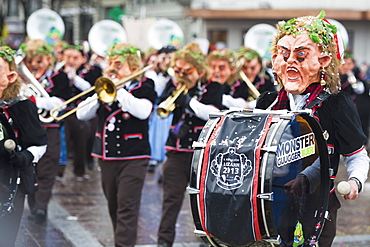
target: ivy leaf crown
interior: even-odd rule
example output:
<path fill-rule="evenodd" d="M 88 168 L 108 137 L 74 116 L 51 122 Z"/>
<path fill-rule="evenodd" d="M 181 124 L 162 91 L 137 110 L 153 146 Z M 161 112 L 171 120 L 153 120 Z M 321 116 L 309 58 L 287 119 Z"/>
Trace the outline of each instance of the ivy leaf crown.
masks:
<path fill-rule="evenodd" d="M 16 52 L 16 51 L 12 49 L 8 46 L 3 46 L 1 47 L 0 48 L 0 57 L 1 57 L 6 61 L 9 63 L 13 62 L 14 60 L 14 55 Z"/>
<path fill-rule="evenodd" d="M 24 43 L 22 43 L 19 48 L 22 52 L 23 54 L 27 54 L 31 56 L 32 57 L 37 56 L 35 55 L 41 54 L 42 56 L 46 56 L 52 54 L 52 50 L 50 45 L 46 44 L 47 45 L 41 45 L 41 46 L 36 49 L 38 50 L 32 51 L 28 51 L 27 45 Z"/>
<path fill-rule="evenodd" d="M 122 56 L 122 61 L 120 62 L 123 62 L 129 57 L 133 55 L 136 55 L 136 59 L 139 59 L 140 55 L 140 49 L 136 47 L 132 46 L 117 48 L 116 49 L 116 44 L 113 44 L 109 50 L 107 51 L 107 55 L 109 58 Z"/>
<path fill-rule="evenodd" d="M 198 64 L 202 64 L 204 63 L 205 55 L 201 52 L 194 52 L 190 50 L 182 49 L 184 50 L 180 50 L 175 53 L 186 53 L 188 54 L 196 60 Z"/>
<path fill-rule="evenodd" d="M 328 44 L 334 38 L 334 34 L 338 31 L 336 26 L 327 22 L 324 18 L 326 14 L 325 10 L 321 10 L 320 14 L 316 17 L 303 17 L 307 19 L 307 25 L 303 27 L 297 27 L 297 19 L 295 18 L 291 19 L 287 21 L 282 21 L 278 22 L 278 28 L 283 31 L 285 31 L 285 35 L 291 35 L 295 37 L 305 31 L 307 32 L 311 40 L 315 43 Z M 312 18 L 315 18 L 313 26 L 312 24 Z"/>
<path fill-rule="evenodd" d="M 235 59 L 236 57 L 236 55 L 234 51 L 227 49 L 218 49 L 220 50 L 215 50 L 210 53 L 213 55 L 219 57 L 224 57 L 229 59 L 230 58 Z"/>
<path fill-rule="evenodd" d="M 254 59 L 255 58 L 257 58 L 257 60 L 260 56 L 260 54 L 256 51 L 252 49 L 244 47 L 243 47 L 238 51 L 239 57 L 243 57 L 248 61 L 250 61 Z"/>

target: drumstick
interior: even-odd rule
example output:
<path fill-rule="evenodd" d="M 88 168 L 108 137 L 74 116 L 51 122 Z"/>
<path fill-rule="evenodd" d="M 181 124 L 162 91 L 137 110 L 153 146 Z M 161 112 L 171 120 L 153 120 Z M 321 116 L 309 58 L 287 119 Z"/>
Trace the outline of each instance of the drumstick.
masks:
<path fill-rule="evenodd" d="M 338 192 L 342 195 L 348 195 L 350 193 L 351 189 L 350 184 L 346 181 L 342 181 L 338 183 L 337 188 Z"/>
<path fill-rule="evenodd" d="M 286 190 L 290 190 L 291 186 L 282 185 L 272 184 L 272 187 L 278 188 Z"/>
<path fill-rule="evenodd" d="M 16 145 L 15 141 L 11 139 L 7 139 L 4 143 L 4 148 L 8 151 L 14 151 L 16 147 Z"/>

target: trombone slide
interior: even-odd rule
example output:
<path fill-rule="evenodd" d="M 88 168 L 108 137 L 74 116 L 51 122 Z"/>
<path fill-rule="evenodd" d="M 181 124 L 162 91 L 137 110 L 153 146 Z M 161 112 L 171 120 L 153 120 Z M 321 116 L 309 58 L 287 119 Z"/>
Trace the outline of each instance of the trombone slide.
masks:
<path fill-rule="evenodd" d="M 153 65 L 149 65 L 125 78 L 115 83 L 112 82 L 109 78 L 102 76 L 95 81 L 95 85 L 69 99 L 59 106 L 55 108 L 50 111 L 50 115 L 56 120 L 60 120 L 74 113 L 79 109 L 83 107 L 91 102 L 96 99 L 98 99 L 105 103 L 110 103 L 114 101 L 116 96 L 117 90 L 118 87 L 140 75 L 153 67 Z M 56 111 L 72 102 L 77 99 L 95 89 L 96 97 L 90 97 L 90 100 L 82 102 L 76 107 L 73 109 L 60 116 L 57 116 Z"/>
<path fill-rule="evenodd" d="M 251 95 L 254 99 L 257 99 L 260 95 L 260 93 L 250 80 L 248 78 L 242 70 L 239 71 L 240 76 L 242 79 L 247 85 L 249 89 L 249 91 Z"/>

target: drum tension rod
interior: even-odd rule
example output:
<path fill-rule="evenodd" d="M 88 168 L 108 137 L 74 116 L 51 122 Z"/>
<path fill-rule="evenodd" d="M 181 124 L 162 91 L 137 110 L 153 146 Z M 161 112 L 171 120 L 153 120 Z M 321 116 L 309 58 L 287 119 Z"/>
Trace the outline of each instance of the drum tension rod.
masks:
<path fill-rule="evenodd" d="M 199 192 L 201 191 L 195 188 L 193 188 L 189 186 L 186 188 L 186 190 L 187 194 L 192 195 L 201 193 Z"/>
<path fill-rule="evenodd" d="M 269 192 L 271 193 L 262 193 L 257 195 L 257 199 L 258 198 L 265 200 L 274 201 L 274 197 L 273 192 Z"/>
<path fill-rule="evenodd" d="M 325 211 L 325 213 L 324 218 L 329 221 L 331 221 L 330 214 L 330 212 L 329 211 Z M 314 216 L 315 217 L 319 216 L 318 215 L 318 210 L 316 210 Z"/>
<path fill-rule="evenodd" d="M 206 232 L 201 230 L 196 229 L 195 228 L 194 233 L 197 237 L 203 237 L 207 236 Z"/>

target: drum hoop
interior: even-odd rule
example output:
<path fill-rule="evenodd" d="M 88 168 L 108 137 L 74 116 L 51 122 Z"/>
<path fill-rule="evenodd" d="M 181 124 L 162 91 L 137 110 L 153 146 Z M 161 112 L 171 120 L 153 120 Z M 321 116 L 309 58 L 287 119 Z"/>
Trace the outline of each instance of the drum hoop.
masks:
<path fill-rule="evenodd" d="M 200 148 L 195 148 L 192 160 L 192 163 L 197 163 L 196 170 L 197 170 L 197 174 L 201 174 L 201 167 L 202 161 L 203 160 L 198 157 L 203 157 L 204 152 L 204 148 L 210 137 L 213 132 L 214 126 L 221 120 L 220 116 L 208 120 L 207 124 L 208 125 L 204 127 L 201 132 L 199 138 L 202 147 Z M 197 206 L 197 214 L 192 214 L 195 225 L 197 230 L 202 230 L 204 229 L 201 222 L 201 216 L 202 214 L 200 206 L 200 192 L 195 195 L 190 195 L 191 199 L 191 204 L 196 204 Z M 192 179 L 190 180 L 189 187 L 192 188 L 200 188 L 200 177 L 194 176 L 194 180 Z M 192 164 L 191 170 L 191 174 L 195 173 L 194 172 L 194 167 Z M 208 130 L 213 130 L 211 131 Z M 192 182 L 195 181 L 194 183 Z"/>
<path fill-rule="evenodd" d="M 205 144 L 206 144 L 204 149 L 202 150 L 205 155 L 203 156 L 207 158 L 207 159 L 203 159 L 201 169 L 202 167 L 201 176 L 199 177 L 205 178 L 203 177 L 207 175 L 208 165 L 208 154 L 210 149 L 210 139 L 211 141 L 216 138 L 215 133 L 217 133 L 217 131 L 222 125 L 227 115 L 223 115 L 217 122 L 214 126 L 216 127 L 212 129 L 211 134 L 208 136 L 209 138 Z M 201 214 L 200 213 L 201 222 L 203 230 L 207 233 L 208 237 L 210 235 L 207 229 L 205 220 L 206 220 L 205 212 L 204 197 L 205 197 L 204 190 L 205 186 L 204 184 L 206 180 L 207 179 L 201 179 L 199 186 L 200 190 L 199 196 L 199 206 Z M 200 199 L 201 197 L 202 199 L 201 201 Z"/>
<path fill-rule="evenodd" d="M 320 197 L 323 198 L 323 205 L 316 214 L 317 222 L 315 229 L 315 231 L 312 236 L 305 241 L 306 246 L 315 246 L 322 231 L 323 227 L 325 223 L 325 219 L 327 219 L 328 212 L 328 208 L 330 193 L 330 176 L 329 171 L 331 167 L 326 140 L 325 139 L 322 134 L 315 140 L 317 140 L 319 148 L 325 152 L 320 154 L 320 175 L 321 178 L 320 185 L 323 189 L 320 190 Z M 315 117 L 311 117 L 307 114 L 298 114 L 301 116 L 309 123 L 312 128 L 314 132 L 320 133 L 324 133 L 323 129 Z M 323 167 L 322 164 L 326 165 L 327 169 L 321 169 Z"/>
<path fill-rule="evenodd" d="M 262 239 L 260 228 L 260 224 L 258 214 L 258 210 L 257 206 L 258 202 L 258 182 L 261 169 L 260 168 L 260 162 L 261 148 L 263 144 L 267 137 L 268 131 L 266 131 L 271 125 L 273 119 L 273 115 L 270 115 L 266 118 L 265 123 L 263 129 L 263 133 L 259 140 L 256 150 L 255 155 L 256 162 L 255 163 L 255 174 L 253 184 L 256 186 L 253 186 L 252 199 L 253 215 L 255 239 L 260 242 Z"/>
<path fill-rule="evenodd" d="M 320 163 L 324 165 L 320 167 L 323 167 L 327 164 L 328 169 L 320 169 L 320 175 L 321 179 L 320 184 L 321 189 L 320 192 L 320 198 L 323 202 L 320 208 L 317 208 L 315 217 L 317 222 L 315 225 L 320 227 L 315 227 L 313 234 L 305 240 L 304 246 L 315 246 L 321 233 L 327 215 L 327 211 L 330 193 L 330 181 L 329 172 L 330 164 L 326 142 L 322 134 L 323 130 L 321 126 L 317 120 L 308 113 L 304 112 L 305 113 L 298 113 L 291 116 L 301 116 L 310 126 L 315 135 L 318 147 L 320 151 Z M 269 207 L 272 211 L 272 206 L 267 206 L 272 203 L 263 199 L 261 205 Z M 288 124 L 290 121 L 290 119 L 284 118 L 280 120 Z M 268 156 L 272 155 L 275 159 L 275 154 L 270 153 L 266 152 Z M 280 126 L 276 126 L 276 129 L 285 129 Z M 261 214 L 266 216 L 263 209 Z M 267 220 L 265 226 L 268 230 Z M 268 157 L 265 161 L 268 162 Z M 276 135 L 270 135 L 273 137 Z M 265 181 L 261 181 L 262 184 Z M 273 223 L 273 219 L 271 219 Z"/>
<path fill-rule="evenodd" d="M 266 137 L 267 143 L 265 146 L 267 148 L 274 146 L 272 143 L 277 132 L 280 130 L 284 131 L 285 127 L 290 123 L 290 120 L 281 118 L 279 120 L 274 127 L 274 129 L 271 134 L 270 134 Z M 266 232 L 267 237 L 272 237 L 269 229 L 269 225 L 267 221 L 267 217 L 265 212 L 265 207 L 268 207 L 268 205 L 265 205 L 266 200 L 261 200 L 261 208 L 263 224 Z M 267 157 L 264 157 L 263 162 L 263 167 L 266 168 L 261 170 L 266 170 L 268 160 L 269 161 L 270 160 L 268 156 L 273 156 L 273 158 L 275 158 L 275 154 L 272 155 L 271 152 L 266 151 L 263 155 Z M 265 178 L 265 173 L 261 173 L 261 182 L 260 186 L 261 190 L 261 193 L 264 193 L 264 189 L 265 185 L 264 186 Z M 279 128 L 284 124 L 286 125 L 283 128 Z M 272 210 L 271 206 L 270 208 L 269 206 L 270 210 Z M 269 219 L 272 220 L 274 219 Z"/>

